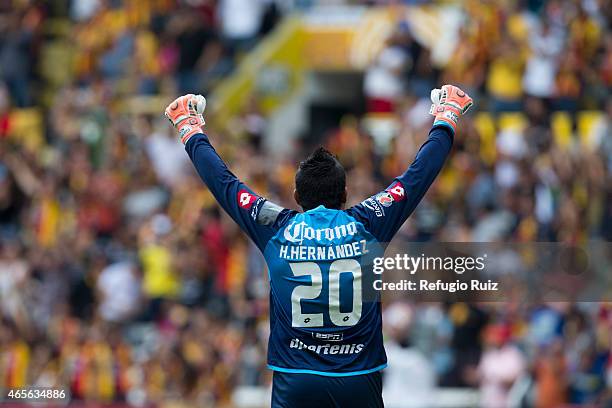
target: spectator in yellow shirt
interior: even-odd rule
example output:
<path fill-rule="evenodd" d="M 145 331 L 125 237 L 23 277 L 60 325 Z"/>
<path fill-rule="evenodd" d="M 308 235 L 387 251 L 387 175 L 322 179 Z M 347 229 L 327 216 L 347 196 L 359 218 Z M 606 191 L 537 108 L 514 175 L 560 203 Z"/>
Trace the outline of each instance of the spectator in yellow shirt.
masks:
<path fill-rule="evenodd" d="M 495 112 L 506 111 L 519 111 L 522 107 L 522 80 L 524 68 L 524 56 L 515 41 L 510 39 L 506 39 L 499 44 L 491 61 L 486 83 L 487 90 L 491 96 L 491 110 Z"/>

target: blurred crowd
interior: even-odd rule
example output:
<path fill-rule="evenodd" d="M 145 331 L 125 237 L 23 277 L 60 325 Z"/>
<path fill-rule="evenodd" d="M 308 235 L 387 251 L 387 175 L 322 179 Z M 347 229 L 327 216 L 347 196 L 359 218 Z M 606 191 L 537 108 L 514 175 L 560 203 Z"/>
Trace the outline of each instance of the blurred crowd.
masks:
<path fill-rule="evenodd" d="M 133 96 L 160 95 L 169 101 L 182 92 L 208 92 L 277 21 L 288 2 L 227 0 L 175 1 L 171 0 L 117 1 L 90 0 L 67 3 L 17 1 L 0 10 L 0 335 L 0 388 L 30 385 L 69 387 L 74 398 L 90 401 L 126 401 L 133 404 L 163 403 L 190 406 L 230 406 L 232 392 L 239 385 L 268 385 L 271 377 L 265 366 L 268 320 L 267 284 L 263 257 L 218 207 L 196 175 L 182 147 L 161 115 L 127 113 L 125 99 Z M 450 161 L 418 209 L 400 231 L 400 241 L 557 241 L 579 245 L 612 240 L 612 37 L 609 6 L 598 0 L 465 1 L 457 46 L 444 66 L 433 64 L 430 50 L 416 41 L 408 25 L 401 20 L 384 50 L 364 75 L 365 114 L 387 114 L 399 125 L 391 139 L 360 116 L 344 118 L 325 140 L 347 168 L 351 205 L 385 186 L 410 163 L 430 127 L 429 90 L 447 81 L 463 87 L 474 97 L 479 111 L 490 111 L 493 118 L 505 112 L 524 112 L 525 124 L 507 129 L 493 127 L 493 146 L 487 146 L 486 129 L 474 114 L 465 118 Z M 609 303 L 575 303 L 565 302 L 537 304 L 393 303 L 385 309 L 385 323 L 390 363 L 385 379 L 388 406 L 425 406 L 436 386 L 480 388 L 484 408 L 501 408 L 515 402 L 543 408 L 572 404 L 602 404 L 612 383 L 611 340 L 612 308 Z M 236 174 L 260 194 L 293 209 L 292 188 L 296 164 L 304 154 L 298 143 L 292 155 L 272 159 L 263 148 L 267 121 L 254 99 L 227 129 L 210 129 L 212 142 Z M 576 138 L 561 146 L 550 121 L 559 109 L 573 116 L 586 109 L 600 112 L 588 144 Z M 9 137 L 13 110 L 36 106 L 45 112 L 43 140 L 32 144 L 27 134 Z M 45 45 L 66 34 L 58 20 L 69 24 L 71 65 L 57 59 L 51 69 L 43 62 Z M 68 70 L 71 78 L 60 85 L 51 82 L 44 69 Z M 413 405 L 403 397 L 409 388 L 414 394 Z"/>
<path fill-rule="evenodd" d="M 604 1 L 465 1 L 462 5 L 457 44 L 442 64 L 433 64 L 433 49 L 421 46 L 408 23 L 400 22 L 382 52 L 365 74 L 364 87 L 368 117 L 377 118 L 360 127 L 357 121 L 346 120 L 331 138 L 331 145 L 344 161 L 356 165 L 348 179 L 355 184 L 349 191 L 371 192 L 374 187 L 363 185 L 373 171 L 381 176 L 374 181 L 388 180 L 407 166 L 428 132 L 429 90 L 445 83 L 458 84 L 474 98 L 477 112 L 463 119 L 452 157 L 430 191 L 400 233 L 405 241 L 478 242 L 522 242 L 549 241 L 580 245 L 612 240 L 612 41 L 610 8 Z M 479 387 L 481 407 L 531 406 L 550 407 L 577 405 L 603 406 L 609 402 L 612 377 L 610 304 L 602 303 L 542 302 L 538 304 L 505 303 L 390 304 L 385 317 L 390 365 L 387 374 L 386 402 L 395 406 L 428 406 L 434 386 Z M 569 118 L 571 139 L 564 140 L 554 122 L 561 112 Z M 580 137 L 579 118 L 587 110 L 601 113 Z M 362 164 L 372 151 L 380 155 L 369 166 Z M 395 119 L 394 137 L 389 139 L 389 116 Z M 405 395 L 416 395 L 412 402 L 406 402 Z M 609 254 L 603 269 L 610 271 Z"/>

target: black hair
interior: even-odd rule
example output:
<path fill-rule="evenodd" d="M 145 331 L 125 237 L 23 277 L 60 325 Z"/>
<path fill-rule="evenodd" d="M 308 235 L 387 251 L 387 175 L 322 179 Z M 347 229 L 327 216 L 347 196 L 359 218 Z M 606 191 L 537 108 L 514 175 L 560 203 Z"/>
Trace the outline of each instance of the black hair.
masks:
<path fill-rule="evenodd" d="M 300 206 L 306 211 L 321 205 L 331 209 L 339 209 L 345 204 L 346 198 L 346 175 L 345 170 L 338 160 L 336 156 L 323 147 L 319 147 L 305 160 L 301 162 L 295 177 L 296 189 Z"/>

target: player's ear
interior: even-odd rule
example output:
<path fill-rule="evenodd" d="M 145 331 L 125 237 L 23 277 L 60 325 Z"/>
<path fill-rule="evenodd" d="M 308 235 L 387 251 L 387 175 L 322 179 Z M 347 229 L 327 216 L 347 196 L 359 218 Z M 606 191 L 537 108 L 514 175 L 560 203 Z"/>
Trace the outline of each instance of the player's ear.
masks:
<path fill-rule="evenodd" d="M 297 189 L 294 189 L 294 199 L 299 206 L 301 207 L 301 205 L 298 192 L 297 193 Z"/>

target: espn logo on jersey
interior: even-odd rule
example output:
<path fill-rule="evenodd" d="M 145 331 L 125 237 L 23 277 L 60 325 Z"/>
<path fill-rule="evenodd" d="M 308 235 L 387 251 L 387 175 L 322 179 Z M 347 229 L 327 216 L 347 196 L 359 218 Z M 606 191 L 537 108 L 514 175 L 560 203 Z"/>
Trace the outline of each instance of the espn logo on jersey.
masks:
<path fill-rule="evenodd" d="M 326 341 L 331 341 L 336 342 L 343 341 L 343 333 L 328 333 L 312 332 L 312 337 L 317 340 Z"/>
<path fill-rule="evenodd" d="M 392 196 L 394 201 L 401 201 L 405 199 L 406 198 L 405 194 L 405 190 L 401 182 L 397 181 L 390 186 L 390 187 L 384 190 Z"/>
<path fill-rule="evenodd" d="M 254 202 L 259 198 L 255 195 L 244 189 L 241 190 L 237 192 L 237 201 L 240 207 L 246 210 L 249 210 Z"/>

